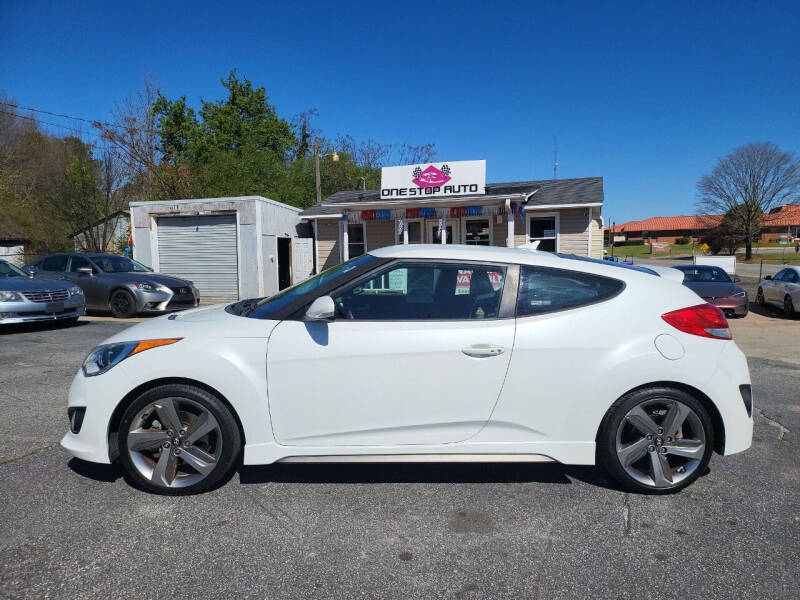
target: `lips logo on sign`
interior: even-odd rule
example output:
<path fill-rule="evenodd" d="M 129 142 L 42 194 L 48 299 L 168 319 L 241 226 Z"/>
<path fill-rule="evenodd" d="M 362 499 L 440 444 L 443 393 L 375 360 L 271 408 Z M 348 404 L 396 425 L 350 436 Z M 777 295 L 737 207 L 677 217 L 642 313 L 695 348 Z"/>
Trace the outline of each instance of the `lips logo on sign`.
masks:
<path fill-rule="evenodd" d="M 441 186 L 450 181 L 450 169 L 448 165 L 444 163 L 441 170 L 432 165 L 428 166 L 424 171 L 417 167 L 413 170 L 414 179 L 411 181 L 416 185 L 421 188 L 436 186 Z"/>

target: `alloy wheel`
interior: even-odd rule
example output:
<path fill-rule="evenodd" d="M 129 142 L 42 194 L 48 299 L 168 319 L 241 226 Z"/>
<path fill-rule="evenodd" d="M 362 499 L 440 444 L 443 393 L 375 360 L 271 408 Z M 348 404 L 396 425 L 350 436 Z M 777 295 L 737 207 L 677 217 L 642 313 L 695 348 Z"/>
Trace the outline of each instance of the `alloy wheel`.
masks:
<path fill-rule="evenodd" d="M 133 308 L 132 298 L 127 292 L 120 290 L 113 294 L 110 302 L 112 311 L 115 316 L 130 316 L 134 312 Z"/>
<path fill-rule="evenodd" d="M 756 298 L 756 304 L 763 307 L 765 303 L 763 292 L 762 288 L 758 288 Z"/>
<path fill-rule="evenodd" d="M 787 294 L 784 299 L 784 311 L 787 316 L 792 317 L 794 313 L 794 309 L 793 302 L 790 296 Z"/>
<path fill-rule="evenodd" d="M 163 488 L 181 488 L 197 484 L 208 476 L 216 467 L 222 453 L 222 436 L 219 423 L 209 410 L 197 402 L 186 398 L 170 397 L 151 402 L 136 414 L 127 432 L 127 448 L 131 461 L 141 476 L 153 485 Z"/>
<path fill-rule="evenodd" d="M 706 437 L 702 422 L 696 412 L 681 401 L 669 398 L 654 398 L 640 403 L 629 410 L 618 426 L 616 437 L 616 452 L 620 465 L 631 478 L 648 487 L 664 489 L 676 486 L 696 471 L 704 456 L 706 449 Z"/>

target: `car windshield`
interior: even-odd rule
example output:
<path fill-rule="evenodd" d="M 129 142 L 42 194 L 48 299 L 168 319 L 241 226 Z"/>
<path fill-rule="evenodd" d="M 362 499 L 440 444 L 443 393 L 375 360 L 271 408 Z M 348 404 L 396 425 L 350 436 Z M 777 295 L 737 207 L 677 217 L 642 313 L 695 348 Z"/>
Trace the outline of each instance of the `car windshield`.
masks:
<path fill-rule="evenodd" d="M 684 273 L 684 282 L 716 282 L 731 283 L 732 281 L 729 276 L 722 268 L 713 266 L 681 266 L 677 268 Z"/>
<path fill-rule="evenodd" d="M 100 268 L 104 272 L 109 273 L 146 272 L 150 272 L 151 269 L 134 260 L 120 256 L 93 256 L 92 259 Z"/>
<path fill-rule="evenodd" d="M 286 306 L 296 299 L 324 284 L 328 283 L 369 262 L 376 260 L 372 255 L 365 254 L 328 269 L 315 276 L 282 291 L 277 294 L 259 301 L 249 312 L 245 312 L 245 316 L 262 319 L 270 319 L 275 312 Z"/>
<path fill-rule="evenodd" d="M 23 277 L 27 277 L 30 276 L 14 265 L 3 260 L 0 260 L 0 278 Z"/>

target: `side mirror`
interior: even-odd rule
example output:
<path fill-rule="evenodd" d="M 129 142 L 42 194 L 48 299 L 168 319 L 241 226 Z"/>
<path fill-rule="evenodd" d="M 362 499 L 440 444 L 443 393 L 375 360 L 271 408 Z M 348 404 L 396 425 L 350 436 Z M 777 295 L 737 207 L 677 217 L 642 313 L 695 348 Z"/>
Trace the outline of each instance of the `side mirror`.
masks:
<path fill-rule="evenodd" d="M 771 275 L 767 275 L 765 278 L 765 280 L 772 280 L 772 276 Z"/>
<path fill-rule="evenodd" d="M 85 275 L 93 275 L 93 269 L 90 267 L 82 267 L 77 269 L 78 273 Z"/>
<path fill-rule="evenodd" d="M 321 296 L 314 300 L 305 313 L 306 319 L 310 321 L 328 321 L 333 320 L 335 313 L 335 305 L 333 299 L 329 296 Z"/>

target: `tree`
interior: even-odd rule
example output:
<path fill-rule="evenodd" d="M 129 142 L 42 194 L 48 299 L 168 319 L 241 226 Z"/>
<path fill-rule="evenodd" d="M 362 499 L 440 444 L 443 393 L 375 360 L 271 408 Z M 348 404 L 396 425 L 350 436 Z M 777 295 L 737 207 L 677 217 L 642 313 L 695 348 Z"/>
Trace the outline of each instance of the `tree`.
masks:
<path fill-rule="evenodd" d="M 702 177 L 697 184 L 698 194 L 698 210 L 705 215 L 724 214 L 729 220 L 729 226 L 741 234 L 746 250 L 746 260 L 752 259 L 752 241 L 759 237 L 764 215 L 777 206 L 790 202 L 800 190 L 800 162 L 790 154 L 784 152 L 771 142 L 749 144 L 738 148 L 724 158 L 719 160 L 711 173 Z"/>
<path fill-rule="evenodd" d="M 742 219 L 738 213 L 745 209 L 740 205 L 728 211 L 723 217 L 717 225 L 709 229 L 703 237 L 702 241 L 707 244 L 714 255 L 724 252 L 730 255 L 734 255 L 741 246 L 746 244 L 746 240 L 747 232 L 742 230 Z M 755 232 L 751 240 L 757 239 L 759 234 Z"/>

